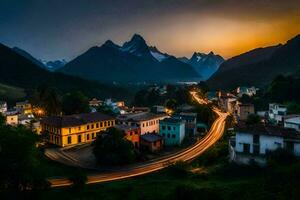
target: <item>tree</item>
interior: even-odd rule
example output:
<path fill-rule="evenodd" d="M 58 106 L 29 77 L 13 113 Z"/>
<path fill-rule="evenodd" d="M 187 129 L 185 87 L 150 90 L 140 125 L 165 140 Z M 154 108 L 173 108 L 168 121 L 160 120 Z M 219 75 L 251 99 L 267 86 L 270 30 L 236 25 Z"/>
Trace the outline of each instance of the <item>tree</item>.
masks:
<path fill-rule="evenodd" d="M 42 84 L 37 90 L 36 94 L 34 95 L 32 100 L 34 104 L 44 109 L 47 115 L 59 115 L 61 111 L 61 98 L 56 88 L 50 87 L 43 85 Z"/>
<path fill-rule="evenodd" d="M 209 88 L 207 84 L 205 83 L 207 82 L 201 81 L 197 84 L 197 85 L 199 89 L 200 89 L 203 96 L 208 92 L 209 92 Z"/>
<path fill-rule="evenodd" d="M 122 131 L 115 128 L 111 128 L 98 134 L 97 138 L 96 139 L 93 143 L 93 152 L 99 164 L 108 165 L 115 165 L 128 164 L 134 162 L 136 158 L 134 151 L 134 147 L 132 143 L 128 140 L 126 139 L 124 134 Z"/>
<path fill-rule="evenodd" d="M 257 124 L 261 122 L 261 120 L 259 116 L 255 114 L 252 114 L 248 115 L 246 122 L 246 124 L 251 125 Z"/>
<path fill-rule="evenodd" d="M 6 120 L 4 116 L 0 113 L 0 126 L 3 126 L 5 124 Z"/>
<path fill-rule="evenodd" d="M 24 191 L 29 190 L 44 189 L 50 186 L 46 179 L 44 171 L 39 159 L 39 153 L 40 153 L 36 147 L 36 143 L 38 139 L 36 134 L 22 126 L 15 127 L 3 125 L 0 128 L 0 172 L 0 191 Z"/>
<path fill-rule="evenodd" d="M 82 92 L 76 91 L 78 92 L 73 92 L 66 94 L 63 98 L 62 109 L 63 113 L 68 115 L 73 114 L 85 113 L 90 112 L 89 103 L 88 99 Z"/>
<path fill-rule="evenodd" d="M 177 101 L 174 99 L 168 99 L 165 104 L 165 107 L 168 109 L 175 110 L 176 109 L 178 105 L 177 106 Z"/>

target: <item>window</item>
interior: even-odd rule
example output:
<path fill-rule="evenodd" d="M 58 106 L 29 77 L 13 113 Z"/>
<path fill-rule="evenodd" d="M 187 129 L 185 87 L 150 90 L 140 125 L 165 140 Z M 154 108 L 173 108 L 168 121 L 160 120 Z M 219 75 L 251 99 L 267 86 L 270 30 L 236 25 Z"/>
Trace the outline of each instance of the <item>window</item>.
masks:
<path fill-rule="evenodd" d="M 165 130 L 166 128 L 167 127 L 163 125 L 162 128 L 162 130 Z"/>
<path fill-rule="evenodd" d="M 138 135 L 138 131 L 133 132 L 136 134 L 134 135 Z"/>
<path fill-rule="evenodd" d="M 170 138 L 170 134 L 167 134 L 167 138 Z"/>
<path fill-rule="evenodd" d="M 92 139 L 96 138 L 95 137 L 95 133 L 92 133 Z"/>
<path fill-rule="evenodd" d="M 91 127 L 91 129 L 94 129 L 94 124 L 92 124 Z"/>
<path fill-rule="evenodd" d="M 171 130 L 171 127 L 170 126 L 166 127 L 169 129 L 167 130 Z"/>
<path fill-rule="evenodd" d="M 69 128 L 69 133 L 71 133 L 71 128 Z"/>
<path fill-rule="evenodd" d="M 96 123 L 96 128 L 99 128 L 99 123 Z"/>
<path fill-rule="evenodd" d="M 110 121 L 108 121 L 108 126 L 110 126 Z"/>
<path fill-rule="evenodd" d="M 87 140 L 90 140 L 90 134 L 87 134 Z"/>
<path fill-rule="evenodd" d="M 176 127 L 174 125 L 173 130 L 176 130 Z"/>
<path fill-rule="evenodd" d="M 243 144 L 243 151 L 244 153 L 248 153 L 249 155 L 250 151 L 250 144 Z"/>
<path fill-rule="evenodd" d="M 105 121 L 104 124 L 105 128 L 107 125 L 107 121 Z"/>
<path fill-rule="evenodd" d="M 176 135 L 174 134 L 172 134 L 172 138 L 176 138 Z"/>
<path fill-rule="evenodd" d="M 114 126 L 114 121 L 111 121 L 111 126 Z"/>
<path fill-rule="evenodd" d="M 259 144 L 259 135 L 253 135 L 253 143 L 255 144 Z"/>
<path fill-rule="evenodd" d="M 80 125 L 78 128 L 78 131 L 82 130 L 81 129 Z"/>
<path fill-rule="evenodd" d="M 89 124 L 88 126 L 87 124 L 87 130 L 91 129 L 90 128 Z"/>
<path fill-rule="evenodd" d="M 145 123 L 143 123 L 142 126 L 145 127 Z"/>
<path fill-rule="evenodd" d="M 82 142 L 81 137 L 81 135 L 78 135 L 78 143 L 81 143 Z"/>
<path fill-rule="evenodd" d="M 148 122 L 146 122 L 146 126 L 148 126 Z"/>
<path fill-rule="evenodd" d="M 68 144 L 71 144 L 72 142 L 71 138 L 72 140 L 71 136 L 68 136 L 68 140 L 67 138 Z"/>
<path fill-rule="evenodd" d="M 165 133 L 161 134 L 164 136 L 162 137 L 165 137 Z"/>
<path fill-rule="evenodd" d="M 154 141 L 153 144 L 153 146 L 156 146 L 156 141 Z"/>
<path fill-rule="evenodd" d="M 101 122 L 100 125 L 100 127 L 103 127 L 103 122 Z"/>
<path fill-rule="evenodd" d="M 132 136 L 132 132 L 130 132 L 130 136 Z"/>

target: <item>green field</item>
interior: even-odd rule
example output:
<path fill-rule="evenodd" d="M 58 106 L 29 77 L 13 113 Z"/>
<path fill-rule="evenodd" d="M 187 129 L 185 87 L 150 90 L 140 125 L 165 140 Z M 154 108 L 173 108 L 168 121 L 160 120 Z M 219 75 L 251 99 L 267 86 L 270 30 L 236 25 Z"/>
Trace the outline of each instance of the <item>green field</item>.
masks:
<path fill-rule="evenodd" d="M 3 84 L 0 83 L 0 98 L 5 100 L 9 100 L 11 101 L 16 100 L 23 99 L 26 95 L 24 91 L 24 89 L 7 85 Z"/>

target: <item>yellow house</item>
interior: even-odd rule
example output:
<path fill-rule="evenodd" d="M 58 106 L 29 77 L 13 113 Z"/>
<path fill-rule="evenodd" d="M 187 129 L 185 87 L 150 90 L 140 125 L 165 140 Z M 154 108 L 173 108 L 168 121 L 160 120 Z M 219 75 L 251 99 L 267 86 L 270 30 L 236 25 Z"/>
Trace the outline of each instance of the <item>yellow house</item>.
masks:
<path fill-rule="evenodd" d="M 84 143 L 91 142 L 96 138 L 96 134 L 107 129 L 107 128 L 115 126 L 115 120 L 113 117 L 96 112 L 94 113 L 78 114 L 74 115 L 62 116 L 53 116 L 44 118 L 41 122 L 42 128 L 42 133 L 44 134 L 49 133 L 49 143 L 51 143 L 62 147 L 80 144 Z"/>
<path fill-rule="evenodd" d="M 32 112 L 32 105 L 27 101 L 23 101 L 25 102 L 17 102 L 16 105 L 16 109 L 23 114 L 32 114 L 33 110 Z"/>
<path fill-rule="evenodd" d="M 10 115 L 6 115 L 6 124 L 9 125 L 14 126 L 18 125 L 18 114 L 8 114 Z"/>

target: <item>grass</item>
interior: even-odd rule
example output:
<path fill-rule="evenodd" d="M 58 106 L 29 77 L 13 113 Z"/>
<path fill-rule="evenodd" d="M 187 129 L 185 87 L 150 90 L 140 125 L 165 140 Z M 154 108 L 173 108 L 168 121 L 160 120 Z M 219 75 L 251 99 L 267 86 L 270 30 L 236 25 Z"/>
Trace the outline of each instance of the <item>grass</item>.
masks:
<path fill-rule="evenodd" d="M 7 85 L 5 84 L 0 83 L 0 97 L 3 99 L 14 100 L 23 99 L 26 95 L 24 89 Z"/>

